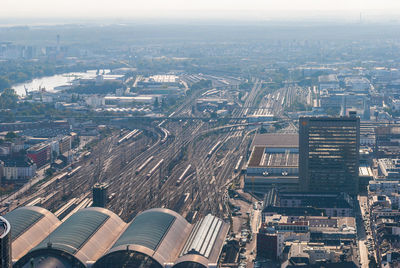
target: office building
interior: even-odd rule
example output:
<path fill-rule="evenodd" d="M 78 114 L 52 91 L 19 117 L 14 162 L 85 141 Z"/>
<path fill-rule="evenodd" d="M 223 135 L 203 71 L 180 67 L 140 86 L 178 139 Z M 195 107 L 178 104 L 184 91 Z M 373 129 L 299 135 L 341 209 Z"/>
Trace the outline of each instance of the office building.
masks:
<path fill-rule="evenodd" d="M 59 141 L 59 153 L 62 154 L 63 154 L 71 150 L 71 145 L 72 141 L 71 136 L 63 136 Z"/>
<path fill-rule="evenodd" d="M 1 160 L 0 166 L 2 169 L 2 183 L 6 183 L 25 182 L 32 178 L 32 177 L 36 175 L 36 165 L 31 159 L 24 157 L 2 157 Z"/>
<path fill-rule="evenodd" d="M 378 164 L 378 167 L 379 175 L 384 178 L 390 180 L 400 180 L 400 159 L 395 159 L 383 158 L 377 160 Z"/>
<path fill-rule="evenodd" d="M 337 75 L 333 74 L 329 74 L 331 75 L 327 75 L 319 76 L 318 78 L 319 90 L 321 90 L 328 89 L 328 90 L 332 89 L 336 89 L 340 88 L 339 79 L 338 81 Z"/>
<path fill-rule="evenodd" d="M 358 194 L 359 152 L 360 119 L 353 114 L 349 116 L 341 117 L 301 117 L 299 124 L 299 175 L 300 185 L 303 191 L 322 192 L 345 192 L 351 194 Z"/>
<path fill-rule="evenodd" d="M 108 197 L 107 194 L 108 184 L 102 183 L 96 183 L 93 187 L 93 207 L 102 207 L 104 208 L 106 206 Z"/>
<path fill-rule="evenodd" d="M 287 216 L 305 215 L 312 216 L 343 217 L 353 217 L 354 215 L 353 200 L 350 195 L 343 193 L 322 193 L 300 192 L 279 192 L 272 188 L 265 196 L 264 203 L 264 207 L 262 211 L 262 219 L 264 223 L 266 218 L 275 214 L 279 214 Z"/>
<path fill-rule="evenodd" d="M 300 242 L 296 241 L 291 243 L 290 244 L 290 249 L 288 255 L 288 261 L 284 263 L 281 267 L 283 268 L 302 267 L 324 267 L 328 268 L 333 267 L 357 267 L 357 266 L 354 260 L 354 256 L 352 252 L 352 247 L 348 245 L 342 245 L 340 248 L 335 245 L 327 245 L 315 243 Z"/>
<path fill-rule="evenodd" d="M 43 166 L 49 162 L 50 160 L 51 148 L 49 144 L 38 144 L 38 145 L 31 148 L 27 150 L 27 156 L 36 164 L 37 168 L 39 168 Z"/>
<path fill-rule="evenodd" d="M 376 142 L 376 158 L 400 158 L 400 127 L 396 126 L 386 125 L 381 125 L 374 128 L 375 132 Z"/>

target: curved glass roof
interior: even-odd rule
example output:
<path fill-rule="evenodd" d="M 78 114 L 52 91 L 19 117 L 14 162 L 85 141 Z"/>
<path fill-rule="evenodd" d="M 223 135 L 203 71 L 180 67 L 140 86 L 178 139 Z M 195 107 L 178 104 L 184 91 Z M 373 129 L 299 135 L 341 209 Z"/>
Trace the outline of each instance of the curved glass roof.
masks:
<path fill-rule="evenodd" d="M 70 217 L 36 247 L 32 251 L 48 247 L 48 243 L 50 242 L 52 247 L 66 252 L 72 254 L 72 255 L 79 251 L 89 239 L 107 220 L 110 216 L 102 212 L 95 210 L 80 210 L 74 214 Z"/>
<path fill-rule="evenodd" d="M 131 251 L 121 251 L 111 254 L 107 255 L 95 263 L 93 267 L 96 268 L 107 268 L 112 267 L 116 268 L 129 267 L 152 268 L 163 268 L 160 264 L 149 256 L 145 254 L 139 252 Z"/>
<path fill-rule="evenodd" d="M 200 263 L 187 261 L 188 262 L 182 262 L 177 264 L 172 267 L 174 268 L 205 268 L 207 267 L 201 264 Z"/>
<path fill-rule="evenodd" d="M 191 235 L 190 236 L 185 246 L 181 255 L 185 255 L 189 253 L 194 253 L 199 254 L 207 258 L 209 258 L 211 251 L 215 244 L 217 240 L 217 236 L 219 232 L 223 225 L 223 221 L 216 217 L 209 214 L 196 224 Z"/>
<path fill-rule="evenodd" d="M 176 218 L 174 215 L 159 211 L 149 210 L 137 215 L 128 227 L 120 237 L 114 245 L 113 248 L 123 245 L 140 245 L 148 248 L 155 251 L 173 223 Z"/>
<path fill-rule="evenodd" d="M 45 216 L 44 214 L 39 212 L 38 210 L 32 209 L 34 207 L 21 207 L 10 212 L 5 215 L 4 218 L 11 224 L 12 228 L 11 236 L 13 241 L 21 235 L 41 219 Z"/>

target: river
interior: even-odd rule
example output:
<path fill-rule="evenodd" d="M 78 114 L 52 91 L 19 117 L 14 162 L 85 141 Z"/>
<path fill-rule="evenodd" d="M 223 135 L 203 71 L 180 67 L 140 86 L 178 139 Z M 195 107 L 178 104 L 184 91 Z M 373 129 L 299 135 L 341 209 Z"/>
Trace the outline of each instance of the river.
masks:
<path fill-rule="evenodd" d="M 56 92 L 55 88 L 60 86 L 69 85 L 71 84 L 73 80 L 81 78 L 86 79 L 95 78 L 97 70 L 89 70 L 85 72 L 76 72 L 60 74 L 46 77 L 38 78 L 32 80 L 28 82 L 13 85 L 12 88 L 15 89 L 16 93 L 21 96 L 25 96 L 25 87 L 29 91 L 35 91 L 41 88 L 45 88 L 49 92 Z M 106 75 L 111 70 L 100 70 L 100 74 L 104 72 Z"/>

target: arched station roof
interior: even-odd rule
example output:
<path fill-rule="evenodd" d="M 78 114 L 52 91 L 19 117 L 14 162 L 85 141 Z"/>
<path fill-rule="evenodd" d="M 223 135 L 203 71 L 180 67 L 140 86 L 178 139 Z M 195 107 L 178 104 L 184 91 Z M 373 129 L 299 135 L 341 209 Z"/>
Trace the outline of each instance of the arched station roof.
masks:
<path fill-rule="evenodd" d="M 17 262 L 17 267 L 22 267 L 32 259 L 42 258 L 49 255 L 53 256 L 60 256 L 60 260 L 67 258 L 75 265 L 80 263 L 83 267 L 89 262 L 93 262 L 100 258 L 112 244 L 126 225 L 116 214 L 106 209 L 98 207 L 82 209 L 75 213 L 63 223 L 25 256 Z"/>
<path fill-rule="evenodd" d="M 208 267 L 209 261 L 208 259 L 203 256 L 196 254 L 188 254 L 186 255 L 181 257 L 176 261 L 174 266 L 172 267 L 175 268 L 184 268 L 182 267 L 191 268 L 204 268 Z"/>
<path fill-rule="evenodd" d="M 101 263 L 107 262 L 107 258 L 111 258 L 111 255 L 121 251 L 141 253 L 152 258 L 162 266 L 168 262 L 174 261 L 178 256 L 191 229 L 191 226 L 182 216 L 175 212 L 167 209 L 159 208 L 144 211 L 135 217 L 106 255 L 96 263 L 95 267 L 103 267 Z"/>
<path fill-rule="evenodd" d="M 37 245 L 56 228 L 61 224 L 61 221 L 53 214 L 49 211 L 43 208 L 34 206 L 27 206 L 18 208 L 6 214 L 4 217 L 11 225 L 12 249 L 12 256 L 13 260 L 17 260 L 26 254 L 30 250 Z"/>

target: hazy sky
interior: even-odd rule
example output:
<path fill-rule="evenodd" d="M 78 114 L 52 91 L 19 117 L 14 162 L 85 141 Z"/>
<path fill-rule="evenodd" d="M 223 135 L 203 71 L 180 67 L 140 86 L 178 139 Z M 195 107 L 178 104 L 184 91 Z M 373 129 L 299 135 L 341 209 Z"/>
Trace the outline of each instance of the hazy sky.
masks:
<path fill-rule="evenodd" d="M 343 14 L 364 12 L 366 14 L 376 14 L 381 15 L 387 13 L 394 15 L 400 14 L 400 0 L 0 0 L 0 17 L 6 18 L 15 17 L 74 17 L 117 17 L 134 18 L 177 17 L 197 17 L 201 18 L 209 16 L 217 18 L 226 16 L 234 17 L 265 18 L 277 16 L 285 17 L 296 16 L 300 17 L 304 14 L 322 14 L 327 13 L 339 16 Z"/>

